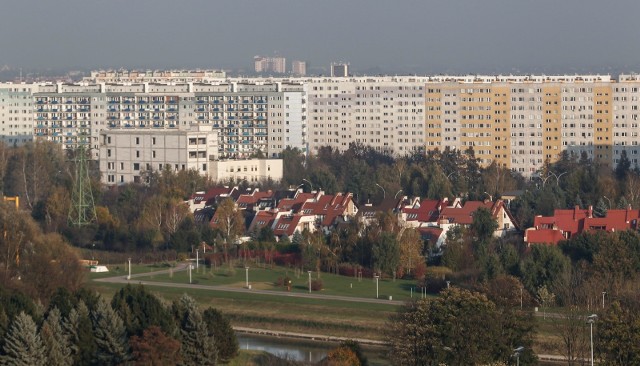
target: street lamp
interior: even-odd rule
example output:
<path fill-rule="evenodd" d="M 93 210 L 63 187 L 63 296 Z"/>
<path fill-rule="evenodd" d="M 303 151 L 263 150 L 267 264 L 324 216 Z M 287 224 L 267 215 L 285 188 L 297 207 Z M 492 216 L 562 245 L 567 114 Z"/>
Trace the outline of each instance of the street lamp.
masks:
<path fill-rule="evenodd" d="M 377 183 L 375 183 L 375 185 L 382 189 L 383 193 L 383 199 L 387 198 L 386 197 L 386 192 L 384 188 L 380 185 Z"/>
<path fill-rule="evenodd" d="M 379 275 L 375 274 L 377 275 L 374 276 L 376 280 L 376 299 L 380 298 L 379 297 Z"/>
<path fill-rule="evenodd" d="M 593 336 L 593 325 L 598 317 L 597 314 L 593 314 L 587 317 L 587 323 L 590 324 L 590 331 L 591 351 L 591 366 L 595 365 L 594 364 L 594 355 Z"/>
<path fill-rule="evenodd" d="M 131 259 L 129 256 L 128 261 L 128 273 L 127 280 L 130 280 L 131 278 Z"/>
<path fill-rule="evenodd" d="M 394 199 L 396 199 L 398 194 L 404 190 L 401 189 L 394 195 Z"/>
<path fill-rule="evenodd" d="M 196 249 L 196 256 L 197 254 L 196 263 L 196 269 L 200 268 L 199 267 L 199 249 Z"/>
<path fill-rule="evenodd" d="M 191 273 L 192 268 L 192 264 L 190 263 L 188 264 L 189 274 L 189 282 L 191 285 L 192 281 L 192 271 Z"/>
<path fill-rule="evenodd" d="M 516 357 L 517 362 L 517 366 L 519 366 L 519 358 L 522 352 L 524 351 L 525 347 L 521 346 L 513 350 L 514 353 L 512 357 Z"/>
<path fill-rule="evenodd" d="M 307 182 L 310 186 L 310 190 L 313 191 L 313 187 L 311 182 L 306 179 L 302 179 L 302 181 Z"/>
<path fill-rule="evenodd" d="M 246 284 L 246 288 L 249 288 L 248 275 L 248 271 L 249 267 L 247 266 L 245 266 L 245 270 Z"/>
<path fill-rule="evenodd" d="M 604 198 L 608 201 L 609 205 L 609 209 L 613 208 L 612 207 L 611 201 L 608 197 L 604 196 L 602 197 Z"/>
<path fill-rule="evenodd" d="M 493 198 L 492 195 L 491 195 L 485 191 L 486 192 L 482 192 L 489 197 L 491 202 L 493 202 Z"/>
<path fill-rule="evenodd" d="M 311 275 L 312 271 L 309 270 L 308 273 L 308 279 L 309 293 L 311 293 Z"/>
<path fill-rule="evenodd" d="M 602 307 L 604 310 L 605 304 L 605 298 L 606 292 L 603 291 L 602 294 Z"/>

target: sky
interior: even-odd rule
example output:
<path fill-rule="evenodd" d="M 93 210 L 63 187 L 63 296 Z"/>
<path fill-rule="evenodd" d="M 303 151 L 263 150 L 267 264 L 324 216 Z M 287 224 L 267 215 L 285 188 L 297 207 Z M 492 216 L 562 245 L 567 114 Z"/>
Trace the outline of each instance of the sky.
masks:
<path fill-rule="evenodd" d="M 386 0 L 29 0 L 0 0 L 0 65 L 28 69 L 96 69 L 100 68 L 155 69 L 180 68 L 251 69 L 253 56 L 280 54 L 288 59 L 307 60 L 311 69 L 326 70 L 332 61 L 350 62 L 354 72 L 396 74 L 491 74 L 640 72 L 640 24 L 637 20 L 640 4 L 639 0 Z"/>

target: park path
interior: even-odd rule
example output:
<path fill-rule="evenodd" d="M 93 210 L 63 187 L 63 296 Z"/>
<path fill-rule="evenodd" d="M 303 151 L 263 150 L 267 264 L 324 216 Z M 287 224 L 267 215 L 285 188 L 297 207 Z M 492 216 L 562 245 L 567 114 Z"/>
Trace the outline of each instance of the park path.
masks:
<path fill-rule="evenodd" d="M 95 279 L 92 281 L 105 283 L 124 284 L 130 283 L 133 284 L 141 284 L 146 286 L 169 287 L 174 288 L 193 289 L 213 291 L 256 294 L 272 296 L 302 298 L 324 300 L 330 300 L 350 302 L 378 304 L 394 305 L 398 306 L 404 304 L 404 301 L 380 299 L 371 298 L 373 299 L 344 296 L 307 293 L 297 293 L 285 292 L 234 287 L 221 285 L 206 285 L 182 283 L 147 281 L 141 280 L 145 277 L 168 273 L 170 269 L 134 274 L 131 275 L 131 279 L 127 279 L 126 275 L 118 275 L 118 276 Z M 173 269 L 173 272 L 188 270 L 188 263 L 181 263 Z"/>

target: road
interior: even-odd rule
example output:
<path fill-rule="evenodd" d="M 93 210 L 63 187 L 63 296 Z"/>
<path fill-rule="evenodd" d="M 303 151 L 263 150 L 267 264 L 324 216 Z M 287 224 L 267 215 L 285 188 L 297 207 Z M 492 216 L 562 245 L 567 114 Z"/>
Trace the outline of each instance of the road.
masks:
<path fill-rule="evenodd" d="M 146 286 L 169 287 L 174 288 L 193 289 L 213 291 L 256 294 L 263 295 L 285 297 L 302 298 L 324 300 L 330 300 L 350 302 L 378 304 L 393 305 L 403 305 L 403 301 L 379 299 L 372 299 L 343 296 L 308 293 L 294 293 L 233 287 L 220 285 L 206 285 L 182 283 L 147 281 L 135 280 L 138 278 L 142 278 L 150 276 L 169 273 L 169 269 L 150 272 L 136 274 L 132 274 L 129 281 L 126 276 L 121 275 L 117 276 L 104 278 L 93 280 L 96 282 L 120 284 L 141 284 Z M 188 264 L 181 264 L 174 268 L 172 272 L 183 271 L 188 268 Z"/>

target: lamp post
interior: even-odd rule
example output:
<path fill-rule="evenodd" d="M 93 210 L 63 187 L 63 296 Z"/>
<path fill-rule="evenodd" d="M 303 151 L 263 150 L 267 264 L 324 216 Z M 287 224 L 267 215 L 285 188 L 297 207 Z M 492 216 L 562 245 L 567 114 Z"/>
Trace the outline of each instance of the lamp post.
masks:
<path fill-rule="evenodd" d="M 247 266 L 245 266 L 245 274 L 246 284 L 246 288 L 249 288 L 248 275 L 248 271 L 249 267 Z"/>
<path fill-rule="evenodd" d="M 376 299 L 380 298 L 379 297 L 379 275 L 375 274 L 377 275 L 374 276 L 376 280 Z"/>
<path fill-rule="evenodd" d="M 512 357 L 516 357 L 517 362 L 517 366 L 519 366 L 519 358 L 521 354 L 524 350 L 525 348 L 522 346 L 519 347 L 513 350 L 514 353 Z"/>
<path fill-rule="evenodd" d="M 191 285 L 192 281 L 192 264 L 190 263 L 188 264 L 189 274 L 189 282 Z"/>
<path fill-rule="evenodd" d="M 604 310 L 605 306 L 605 298 L 606 292 L 603 291 L 602 294 L 602 307 Z"/>
<path fill-rule="evenodd" d="M 398 194 L 404 190 L 401 189 L 394 195 L 394 199 L 396 199 Z"/>
<path fill-rule="evenodd" d="M 386 192 L 384 188 L 380 185 L 377 183 L 374 184 L 377 186 L 381 189 L 382 189 L 383 193 L 383 199 L 387 198 L 386 197 Z"/>
<path fill-rule="evenodd" d="M 196 269 L 200 268 L 199 267 L 199 249 L 196 249 Z"/>
<path fill-rule="evenodd" d="M 310 294 L 311 292 L 311 275 L 312 271 L 309 270 L 308 273 L 308 290 Z"/>
<path fill-rule="evenodd" d="M 301 180 L 309 184 L 310 186 L 310 191 L 313 191 L 313 187 L 311 182 L 306 179 L 303 179 Z"/>
<path fill-rule="evenodd" d="M 130 280 L 131 278 L 131 259 L 129 256 L 128 261 L 128 273 L 127 280 Z"/>
<path fill-rule="evenodd" d="M 594 355 L 593 336 L 593 325 L 598 317 L 597 314 L 593 314 L 587 317 L 587 323 L 590 324 L 590 332 L 591 352 L 591 366 L 595 365 L 594 364 Z"/>
<path fill-rule="evenodd" d="M 602 197 L 604 198 L 608 201 L 609 205 L 609 209 L 613 208 L 612 207 L 611 201 L 608 197 L 604 196 Z"/>

